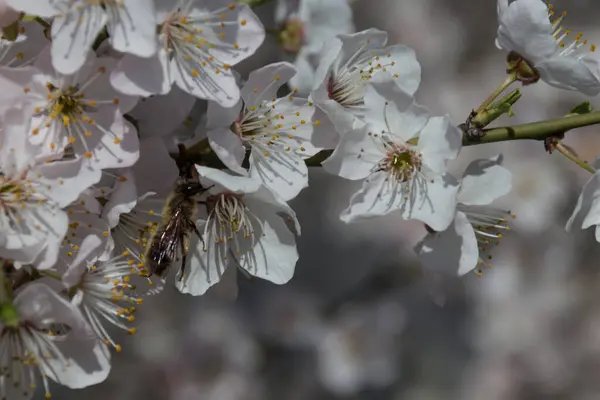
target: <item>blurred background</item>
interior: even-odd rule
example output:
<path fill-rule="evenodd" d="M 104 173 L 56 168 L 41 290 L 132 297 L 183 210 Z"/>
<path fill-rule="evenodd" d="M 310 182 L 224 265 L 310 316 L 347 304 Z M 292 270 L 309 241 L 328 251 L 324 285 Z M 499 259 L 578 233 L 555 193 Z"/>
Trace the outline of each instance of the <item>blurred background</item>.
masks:
<path fill-rule="evenodd" d="M 425 233 L 421 225 L 390 217 L 345 226 L 337 217 L 358 185 L 328 176 L 316 168 L 311 173 L 311 186 L 292 202 L 303 228 L 299 243 L 300 260 L 293 281 L 282 287 L 238 276 L 240 294 L 235 302 L 212 293 L 197 299 L 177 292 L 170 284 L 163 295 L 147 299 L 136 315 L 138 331 L 134 337 L 119 336 L 123 351 L 113 355 L 113 370 L 105 383 L 78 392 L 54 385 L 52 393 L 58 399 L 280 400 L 489 399 L 600 399 L 600 277 L 597 263 L 600 247 L 590 231 L 567 235 L 563 229 L 587 175 L 558 154 L 547 155 L 539 142 L 482 145 L 464 149 L 454 168 L 459 174 L 472 159 L 504 153 L 506 167 L 513 172 L 514 189 L 498 205 L 517 214 L 512 230 L 494 251 L 493 266 L 479 278 L 472 273 L 462 279 L 425 279 L 411 249 Z M 374 27 L 388 31 L 391 43 L 402 43 L 414 48 L 424 70 L 418 101 L 437 113 L 448 113 L 457 125 L 504 79 L 504 54 L 493 45 L 497 27 L 496 0 L 356 0 L 352 3 L 357 30 Z M 500 120 L 499 124 L 529 122 L 563 115 L 586 98 L 540 84 L 525 88 L 511 120 Z M 600 3 L 590 0 L 556 0 L 555 10 L 568 10 L 566 26 L 600 42 Z M 600 151 L 600 127 L 571 132 L 566 142 L 590 162 Z M 268 38 L 260 52 L 240 68 L 245 72 L 278 59 L 277 41 Z M 272 4 L 256 10 L 268 28 L 273 16 Z"/>

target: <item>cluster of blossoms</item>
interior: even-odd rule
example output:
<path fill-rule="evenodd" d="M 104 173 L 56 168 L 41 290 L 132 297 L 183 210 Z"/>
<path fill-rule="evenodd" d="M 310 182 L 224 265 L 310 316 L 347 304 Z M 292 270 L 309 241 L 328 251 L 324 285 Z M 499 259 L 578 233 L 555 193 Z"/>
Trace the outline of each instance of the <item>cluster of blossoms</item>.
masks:
<path fill-rule="evenodd" d="M 487 265 L 488 250 L 509 228 L 510 212 L 489 206 L 511 190 L 511 173 L 502 165 L 502 156 L 472 161 L 459 179 L 448 168 L 464 146 L 485 138 L 485 125 L 509 110 L 516 97 L 493 102 L 514 81 L 527 86 L 541 79 L 551 85 L 592 95 L 600 93 L 600 64 L 592 54 L 595 49 L 578 35 L 572 41 L 549 5 L 540 0 L 498 1 L 498 47 L 508 53 L 508 78 L 503 86 L 459 127 L 446 116 L 434 116 L 414 99 L 421 80 L 421 67 L 412 48 L 387 42 L 387 33 L 372 28 L 355 34 L 348 0 L 278 1 L 275 23 L 283 61 L 260 67 L 244 79 L 233 68 L 256 52 L 265 39 L 265 28 L 250 7 L 252 0 L 6 0 L 14 18 L 4 22 L 0 76 L 0 272 L 0 398 L 29 398 L 41 381 L 49 398 L 48 380 L 77 389 L 104 381 L 110 369 L 110 353 L 122 349 L 109 333 L 111 325 L 135 334 L 134 315 L 144 296 L 159 294 L 170 270 L 180 292 L 201 296 L 215 284 L 235 283 L 236 271 L 283 285 L 291 279 L 299 256 L 295 245 L 301 226 L 289 204 L 309 183 L 309 166 L 320 165 L 332 175 L 363 182 L 340 217 L 346 223 L 396 213 L 405 219 L 422 221 L 428 232 L 415 249 L 425 268 L 433 272 L 463 275 Z M 595 173 L 584 189 L 567 228 L 600 226 L 599 175 Z M 558 137 L 547 137 L 548 150 L 564 150 Z"/>

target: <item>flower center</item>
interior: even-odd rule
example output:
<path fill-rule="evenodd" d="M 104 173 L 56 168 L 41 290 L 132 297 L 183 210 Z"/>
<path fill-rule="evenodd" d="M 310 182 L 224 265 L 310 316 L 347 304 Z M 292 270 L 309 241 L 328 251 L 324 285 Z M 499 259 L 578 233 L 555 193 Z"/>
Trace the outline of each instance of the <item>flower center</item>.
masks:
<path fill-rule="evenodd" d="M 466 215 L 468 220 L 473 227 L 478 244 L 479 254 L 478 265 L 490 268 L 492 267 L 490 251 L 490 247 L 499 245 L 500 241 L 503 237 L 505 232 L 510 231 L 509 220 L 517 217 L 509 211 L 483 206 L 468 206 L 463 204 L 459 204 L 456 209 L 462 212 Z M 476 271 L 477 275 L 481 276 L 483 272 L 481 266 Z"/>
<path fill-rule="evenodd" d="M 422 157 L 420 153 L 410 148 L 411 146 L 393 142 L 387 139 L 383 139 L 383 144 L 386 151 L 386 156 L 377 164 L 377 171 L 385 171 L 398 182 L 410 182 L 421 171 L 422 165 Z"/>
<path fill-rule="evenodd" d="M 38 218 L 35 211 L 32 210 L 36 207 L 48 207 L 53 208 L 53 205 L 48 203 L 48 198 L 43 195 L 43 191 L 39 190 L 41 185 L 38 181 L 28 179 L 25 172 L 19 180 L 5 177 L 0 173 L 0 212 L 4 214 L 9 227 L 21 233 L 30 231 L 33 228 L 43 234 L 42 226 L 38 223 Z M 35 224 L 31 225 L 32 220 L 35 220 Z M 8 228 L 5 224 L 3 228 Z"/>
<path fill-rule="evenodd" d="M 232 245 L 235 254 L 241 253 L 241 247 L 248 245 L 248 243 L 242 243 L 239 239 L 249 239 L 249 246 L 252 247 L 256 241 L 255 236 L 255 224 L 260 222 L 257 218 L 244 204 L 242 196 L 231 193 L 220 193 L 220 194 L 208 197 L 206 201 L 207 205 L 207 210 L 209 213 L 205 227 L 204 236 L 209 245 L 217 244 Z"/>
<path fill-rule="evenodd" d="M 305 41 L 305 35 L 304 26 L 302 22 L 299 18 L 291 18 L 285 21 L 279 33 L 278 39 L 282 46 L 284 51 L 295 54 L 299 52 Z"/>

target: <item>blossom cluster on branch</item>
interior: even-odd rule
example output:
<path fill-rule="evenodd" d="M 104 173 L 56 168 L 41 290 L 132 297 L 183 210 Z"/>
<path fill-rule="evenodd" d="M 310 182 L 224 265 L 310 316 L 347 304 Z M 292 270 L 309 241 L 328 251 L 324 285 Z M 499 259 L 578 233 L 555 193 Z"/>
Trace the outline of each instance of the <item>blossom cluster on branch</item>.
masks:
<path fill-rule="evenodd" d="M 109 331 L 115 326 L 134 335 L 135 310 L 147 295 L 159 295 L 168 279 L 183 293 L 200 296 L 216 284 L 235 286 L 236 273 L 285 285 L 292 278 L 299 255 L 295 244 L 302 227 L 288 203 L 309 185 L 309 166 L 320 165 L 330 174 L 362 183 L 339 218 L 348 223 L 395 213 L 407 220 L 421 221 L 429 232 L 414 249 L 428 272 L 463 275 L 488 265 L 489 248 L 509 230 L 510 212 L 493 207 L 493 202 L 511 191 L 511 173 L 502 166 L 503 155 L 471 161 L 461 177 L 452 175 L 448 165 L 460 155 L 462 146 L 502 140 L 540 139 L 548 152 L 558 151 L 594 174 L 584 188 L 566 229 L 595 227 L 600 242 L 600 175 L 561 142 L 566 130 L 600 122 L 588 103 L 555 120 L 493 130 L 486 126 L 511 110 L 521 95 L 519 89 L 499 97 L 511 84 L 531 85 L 541 80 L 555 87 L 597 96 L 600 91 L 600 65 L 593 45 L 563 28 L 563 17 L 541 0 L 498 0 L 499 25 L 496 46 L 507 53 L 507 77 L 501 85 L 458 126 L 444 115 L 434 115 L 414 98 L 421 81 L 421 68 L 414 50 L 402 44 L 389 44 L 387 34 L 374 28 L 355 33 L 348 0 L 276 0 L 275 28 L 266 28 L 251 8 L 264 0 L 5 0 L 0 59 L 0 317 L 0 398 L 30 398 L 40 383 L 50 398 L 49 379 L 75 389 L 102 382 L 109 374 L 111 354 L 122 350 Z M 270 32 L 276 36 L 281 60 L 240 76 L 235 66 L 255 54 Z"/>

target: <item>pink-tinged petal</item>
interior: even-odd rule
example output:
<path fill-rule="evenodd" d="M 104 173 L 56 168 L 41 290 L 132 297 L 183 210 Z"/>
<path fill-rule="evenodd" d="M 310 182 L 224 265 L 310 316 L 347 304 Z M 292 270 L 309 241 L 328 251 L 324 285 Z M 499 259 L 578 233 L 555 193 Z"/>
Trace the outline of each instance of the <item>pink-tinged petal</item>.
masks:
<path fill-rule="evenodd" d="M 256 70 L 251 73 L 241 91 L 241 97 L 245 103 L 245 107 L 257 106 L 266 101 L 274 101 L 277 97 L 277 93 L 278 89 L 292 78 L 297 72 L 296 68 L 291 64 L 287 62 L 278 62 L 266 66 Z"/>
<path fill-rule="evenodd" d="M 102 217 L 107 220 L 111 229 L 118 225 L 121 214 L 129 213 L 135 206 L 138 200 L 138 192 L 135 177 L 132 169 L 127 169 L 122 174 L 114 183 L 114 188 L 110 195 L 107 202 L 104 206 Z"/>
<path fill-rule="evenodd" d="M 174 160 L 170 155 L 162 138 L 157 137 L 140 140 L 140 158 L 133 167 L 135 174 L 138 193 L 155 192 L 166 197 L 172 189 L 174 183 L 179 175 L 179 170 Z"/>
<path fill-rule="evenodd" d="M 462 134 L 460 130 L 452 124 L 448 116 L 443 117 L 434 117 L 430 118 L 425 126 L 421 131 L 419 137 L 418 148 L 421 154 L 425 165 L 437 174 L 441 174 L 445 172 L 449 161 L 455 159 L 458 155 L 462 146 Z"/>
<path fill-rule="evenodd" d="M 570 90 L 576 90 L 590 96 L 595 96 L 600 93 L 600 66 L 598 61 L 589 57 L 578 59 L 574 57 L 557 55 L 549 58 L 537 64 L 536 67 L 542 80 L 551 85 L 560 88 Z"/>
<path fill-rule="evenodd" d="M 376 169 L 376 165 L 385 157 L 382 146 L 372 136 L 368 134 L 372 130 L 367 125 L 363 127 L 353 130 L 342 136 L 340 142 L 332 154 L 326 161 L 322 163 L 323 168 L 329 173 L 340 176 L 346 179 L 355 180 L 363 179 L 367 177 Z"/>
<path fill-rule="evenodd" d="M 239 137 L 228 128 L 208 130 L 208 135 L 210 146 L 217 155 L 224 165 L 233 171 L 244 175 L 247 171 L 241 166 L 245 156 L 245 149 Z"/>
<path fill-rule="evenodd" d="M 173 82 L 170 72 L 170 64 L 167 52 L 161 47 L 154 56 L 148 58 L 144 58 L 129 54 L 124 55 L 115 69 L 111 72 L 110 79 L 111 84 L 116 90 L 129 95 L 136 95 L 146 97 L 155 94 L 167 94 L 171 88 Z"/>
<path fill-rule="evenodd" d="M 452 221 L 456 211 L 457 201 L 456 197 L 459 189 L 459 186 L 455 179 L 449 175 L 440 176 L 436 176 L 429 178 L 419 186 L 415 186 L 406 203 L 403 209 L 403 218 L 407 219 L 415 219 L 423 222 L 436 231 L 442 231 L 448 228 Z"/>
<path fill-rule="evenodd" d="M 147 138 L 155 136 L 164 136 L 170 134 L 185 121 L 194 106 L 196 99 L 176 86 L 166 95 L 148 97 L 141 100 L 129 114 L 134 118 L 141 138 Z"/>
<path fill-rule="evenodd" d="M 108 20 L 107 15 L 100 5 L 86 5 L 78 12 L 63 14 L 56 17 L 52 25 L 52 64 L 57 71 L 65 75 L 74 74 L 84 63 L 94 41 L 102 28 Z"/>
<path fill-rule="evenodd" d="M 295 237 L 284 222 L 282 218 L 267 209 L 253 207 L 252 209 L 255 214 L 262 222 L 262 235 L 251 251 L 240 255 L 237 259 L 239 265 L 252 275 L 269 281 L 279 285 L 287 283 L 293 277 L 296 264 L 299 256 L 297 251 Z"/>
<path fill-rule="evenodd" d="M 275 152 L 265 155 L 253 149 L 249 159 L 249 176 L 263 182 L 263 184 L 276 193 L 286 201 L 293 199 L 299 194 L 301 190 L 308 186 L 308 169 L 303 159 L 291 152 Z"/>
<path fill-rule="evenodd" d="M 114 13 L 111 22 L 108 26 L 109 36 L 109 40 L 114 49 L 121 52 L 130 53 L 143 57 L 150 57 L 156 52 L 157 46 L 156 40 L 157 36 L 156 31 L 156 27 L 157 23 L 153 0 L 124 0 L 119 5 L 108 6 Z"/>
<path fill-rule="evenodd" d="M 594 225 L 600 225 L 600 173 L 598 172 L 591 177 L 585 185 L 579 197 L 573 212 L 566 225 L 566 230 L 570 232 L 573 227 L 582 229 L 586 229 Z"/>
<path fill-rule="evenodd" d="M 60 14 L 61 11 L 59 7 L 57 7 L 56 1 L 50 0 L 6 0 L 6 4 L 16 10 L 21 11 L 27 14 L 30 14 L 48 18 Z"/>
<path fill-rule="evenodd" d="M 544 60 L 554 54 L 558 45 L 552 34 L 552 26 L 549 19 L 548 10 L 546 3 L 540 0 L 516 0 L 509 5 L 502 13 L 499 17 L 499 25 L 497 41 L 498 46 L 506 51 L 514 51 L 524 57 L 529 61 L 535 64 Z"/>
<path fill-rule="evenodd" d="M 467 205 L 485 205 L 490 204 L 495 200 L 509 193 L 512 187 L 512 175 L 509 170 L 501 166 L 503 156 L 499 155 L 491 158 L 472 161 L 464 172 L 458 197 L 458 202 Z"/>
<path fill-rule="evenodd" d="M 427 109 L 415 103 L 414 97 L 405 91 L 399 86 L 394 83 L 394 79 L 391 75 L 384 72 L 380 72 L 373 77 L 365 89 L 364 100 L 365 103 L 364 120 L 370 124 L 374 132 L 382 132 L 389 133 L 401 139 L 406 142 L 417 135 L 426 125 L 429 119 L 429 114 Z"/>
<path fill-rule="evenodd" d="M 210 193 L 220 193 L 224 191 L 229 191 L 235 193 L 242 194 L 253 193 L 259 190 L 261 186 L 261 182 L 252 178 L 244 176 L 237 176 L 224 171 L 208 167 L 196 165 L 196 168 L 200 176 L 201 181 L 204 187 L 208 187 L 215 183 L 215 187 L 210 190 Z"/>
<path fill-rule="evenodd" d="M 453 275 L 463 275 L 473 270 L 477 265 L 479 258 L 479 252 L 475 233 L 465 214 L 457 211 L 454 221 L 446 231 L 430 234 L 418 245 L 416 250 L 420 260 L 424 267 L 435 272 Z"/>

